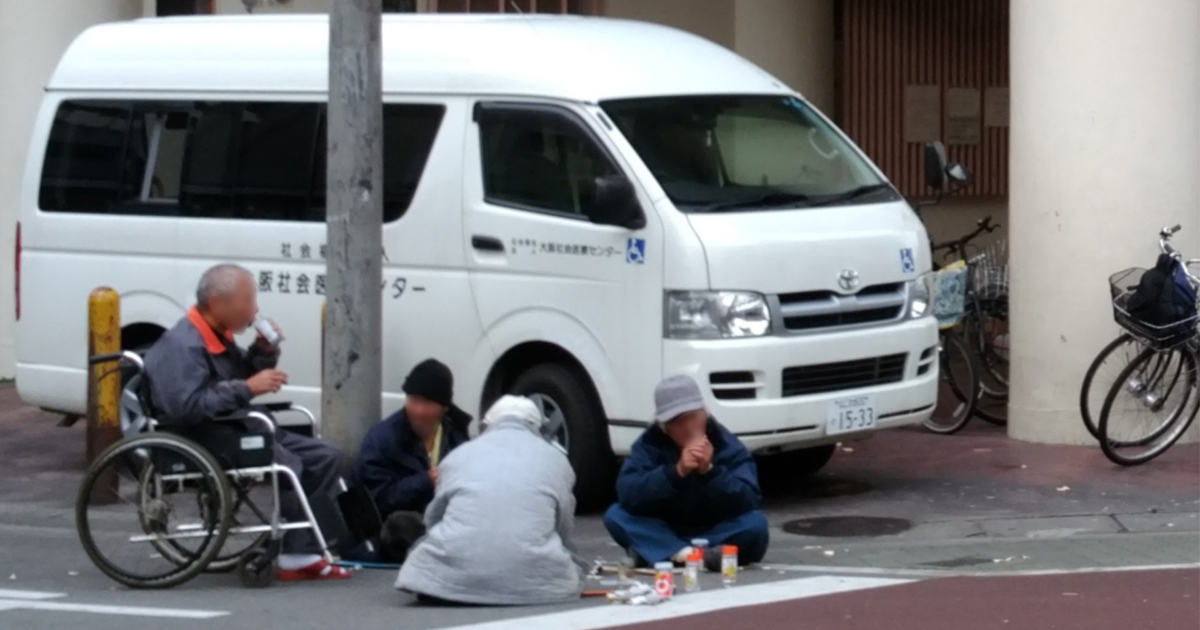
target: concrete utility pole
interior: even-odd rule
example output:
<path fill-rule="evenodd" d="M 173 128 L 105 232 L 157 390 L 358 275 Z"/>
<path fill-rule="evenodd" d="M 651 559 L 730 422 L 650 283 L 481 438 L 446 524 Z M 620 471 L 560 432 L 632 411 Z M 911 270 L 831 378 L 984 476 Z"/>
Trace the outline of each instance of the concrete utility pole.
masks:
<path fill-rule="evenodd" d="M 367 430 L 381 419 L 382 202 L 383 196 L 382 163 L 381 0 L 337 0 L 331 3 L 328 126 L 327 221 L 327 322 L 324 330 L 326 354 L 322 384 L 322 422 L 325 436 L 342 449 L 349 462 L 355 457 Z"/>

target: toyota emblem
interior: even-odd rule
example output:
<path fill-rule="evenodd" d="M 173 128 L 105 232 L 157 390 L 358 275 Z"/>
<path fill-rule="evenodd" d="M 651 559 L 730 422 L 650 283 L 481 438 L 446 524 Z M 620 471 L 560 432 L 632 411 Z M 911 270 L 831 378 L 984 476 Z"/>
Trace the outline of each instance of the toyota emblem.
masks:
<path fill-rule="evenodd" d="M 854 290 L 859 286 L 860 278 L 858 272 L 852 269 L 843 269 L 838 276 L 838 283 L 841 288 L 846 291 L 850 291 Z"/>

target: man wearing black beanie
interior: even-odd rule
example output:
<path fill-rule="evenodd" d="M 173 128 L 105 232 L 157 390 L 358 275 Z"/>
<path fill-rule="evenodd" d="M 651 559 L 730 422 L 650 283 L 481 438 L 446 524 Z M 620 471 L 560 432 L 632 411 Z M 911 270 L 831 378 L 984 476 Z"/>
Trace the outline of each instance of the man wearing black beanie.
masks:
<path fill-rule="evenodd" d="M 416 366 L 406 378 L 402 389 L 406 395 L 404 407 L 371 429 L 365 437 L 353 470 L 353 481 L 369 491 L 385 523 L 380 553 L 384 561 L 402 562 L 408 546 L 424 532 L 412 531 L 411 522 L 420 523 L 420 516 L 433 498 L 438 475 L 438 464 L 450 451 L 467 441 L 467 430 L 471 417 L 453 405 L 453 375 L 447 366 L 434 359 L 427 359 Z M 394 532 L 407 532 L 398 537 Z"/>

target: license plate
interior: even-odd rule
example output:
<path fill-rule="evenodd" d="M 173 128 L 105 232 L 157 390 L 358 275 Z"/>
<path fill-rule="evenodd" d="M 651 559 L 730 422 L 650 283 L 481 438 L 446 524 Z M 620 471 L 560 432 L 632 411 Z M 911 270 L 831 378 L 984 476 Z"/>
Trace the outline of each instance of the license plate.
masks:
<path fill-rule="evenodd" d="M 826 435 L 834 435 L 874 429 L 876 425 L 874 398 L 871 394 L 835 400 L 830 402 L 828 409 Z"/>

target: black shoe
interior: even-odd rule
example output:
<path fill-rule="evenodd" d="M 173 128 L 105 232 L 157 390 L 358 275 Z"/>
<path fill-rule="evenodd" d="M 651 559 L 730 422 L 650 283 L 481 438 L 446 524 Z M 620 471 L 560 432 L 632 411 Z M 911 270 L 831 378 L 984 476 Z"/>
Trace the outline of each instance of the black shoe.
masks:
<path fill-rule="evenodd" d="M 411 547 L 427 532 L 421 514 L 414 512 L 403 511 L 391 514 L 386 520 L 380 534 L 380 546 L 378 552 L 385 561 L 393 563 L 403 563 Z"/>
<path fill-rule="evenodd" d="M 722 555 L 722 550 L 718 547 L 705 549 L 704 558 L 704 566 L 707 571 L 713 573 L 721 573 Z"/>
<path fill-rule="evenodd" d="M 627 549 L 627 554 L 632 562 L 635 569 L 649 568 L 652 566 L 633 549 Z"/>

